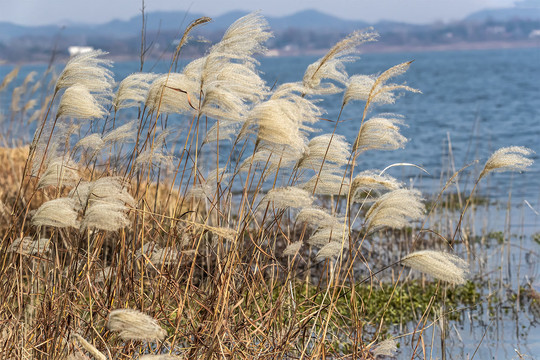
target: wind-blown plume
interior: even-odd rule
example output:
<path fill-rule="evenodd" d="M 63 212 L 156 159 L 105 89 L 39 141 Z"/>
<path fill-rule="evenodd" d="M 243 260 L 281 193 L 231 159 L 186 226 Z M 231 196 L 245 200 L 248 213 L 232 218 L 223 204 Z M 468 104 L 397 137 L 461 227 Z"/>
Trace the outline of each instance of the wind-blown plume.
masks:
<path fill-rule="evenodd" d="M 35 226 L 49 226 L 62 228 L 63 227 L 72 227 L 79 228 L 79 222 L 77 219 L 78 215 L 75 209 L 75 200 L 68 198 L 59 198 L 57 199 L 51 200 L 44 203 L 38 208 L 32 218 L 32 224 Z"/>
<path fill-rule="evenodd" d="M 271 203 L 275 209 L 285 209 L 291 207 L 295 208 L 308 206 L 312 204 L 313 199 L 308 192 L 302 189 L 295 187 L 286 187 L 284 188 L 278 188 L 270 190 L 264 197 L 261 201 L 261 204 Z"/>
<path fill-rule="evenodd" d="M 426 209 L 421 201 L 421 195 L 419 191 L 406 189 L 397 189 L 382 195 L 371 207 L 365 215 L 366 222 L 368 223 L 368 230 L 372 230 L 380 227 L 401 228 L 409 225 L 409 220 L 417 220 L 422 218 Z"/>
<path fill-rule="evenodd" d="M 314 170 L 318 172 L 320 170 L 322 162 L 324 161 L 324 166 L 334 169 L 339 168 L 347 164 L 349 160 L 351 145 L 346 140 L 344 136 L 332 134 L 323 134 L 325 135 L 318 136 L 309 141 L 307 150 L 299 161 L 297 165 L 298 168 L 306 168 Z"/>
<path fill-rule="evenodd" d="M 411 268 L 432 276 L 438 279 L 454 284 L 462 284 L 466 282 L 467 267 L 468 265 L 466 261 L 452 254 L 429 250 L 415 252 L 410 254 L 401 259 L 402 264 Z"/>
<path fill-rule="evenodd" d="M 376 117 L 368 120 L 363 123 L 360 129 L 353 148 L 353 152 L 360 153 L 369 150 L 395 150 L 399 148 L 403 148 L 407 140 L 406 138 L 399 133 L 400 128 L 397 126 L 403 124 L 402 120 L 397 118 L 383 117 Z"/>
<path fill-rule="evenodd" d="M 34 241 L 31 237 L 17 238 L 7 249 L 8 252 L 15 252 L 24 255 L 28 255 L 43 254 L 49 251 L 50 240 L 47 238 L 41 238 Z"/>
<path fill-rule="evenodd" d="M 188 78 L 186 75 L 177 73 L 169 73 L 158 77 L 151 83 L 145 103 L 151 113 L 158 111 L 168 114 L 177 113 L 181 114 L 188 113 L 193 113 L 199 108 L 199 91 L 200 87 L 198 83 Z"/>
<path fill-rule="evenodd" d="M 312 177 L 306 182 L 301 185 L 303 189 L 304 189 L 311 193 L 323 195 L 346 195 L 349 189 L 348 178 L 344 178 L 343 176 L 338 173 L 331 171 L 325 171 L 324 168 L 321 173 Z"/>
<path fill-rule="evenodd" d="M 318 208 L 308 207 L 304 207 L 298 214 L 295 221 L 302 223 L 306 223 L 316 227 L 323 228 L 330 227 L 335 228 L 339 226 L 343 226 L 344 218 L 339 218 L 331 215 L 322 209 Z"/>
<path fill-rule="evenodd" d="M 145 341 L 162 340 L 166 337 L 167 333 L 164 329 L 160 327 L 157 321 L 151 317 L 139 311 L 131 309 L 120 309 L 111 311 L 108 321 L 107 326 L 111 331 L 119 332 L 120 337 L 125 340 L 140 340 Z"/>
<path fill-rule="evenodd" d="M 523 171 L 533 164 L 533 160 L 526 157 L 533 154 L 535 152 L 525 147 L 514 146 L 508 147 L 501 148 L 492 154 L 486 163 L 478 179 L 480 179 L 491 172 L 518 171 Z"/>
<path fill-rule="evenodd" d="M 102 139 L 105 145 L 109 145 L 115 143 L 121 143 L 129 141 L 134 141 L 137 134 L 136 122 L 137 121 L 133 120 L 111 131 L 104 135 Z"/>
<path fill-rule="evenodd" d="M 130 75 L 123 80 L 121 82 L 116 93 L 113 103 L 115 110 L 137 106 L 145 102 L 152 81 L 155 80 L 158 75 L 151 73 L 136 73 Z"/>
<path fill-rule="evenodd" d="M 46 169 L 39 179 L 38 184 L 38 188 L 43 188 L 49 186 L 72 186 L 80 180 L 80 176 L 78 172 L 78 165 L 70 159 L 65 159 L 60 156 L 46 159 Z"/>
<path fill-rule="evenodd" d="M 290 256 L 294 255 L 298 252 L 302 245 L 302 241 L 298 241 L 288 245 L 284 250 L 283 252 L 283 256 Z"/>
<path fill-rule="evenodd" d="M 343 63 L 352 59 L 346 56 L 356 51 L 358 46 L 366 42 L 375 41 L 378 35 L 374 32 L 365 32 L 355 31 L 339 42 L 330 49 L 325 56 L 308 66 L 303 78 L 303 85 L 311 90 L 321 94 L 328 94 L 340 92 L 342 90 L 332 83 L 321 83 L 322 79 L 327 79 L 335 81 L 342 84 L 346 84 L 348 80 L 348 76 Z"/>
<path fill-rule="evenodd" d="M 103 118 L 106 112 L 105 108 L 101 105 L 99 103 L 85 86 L 79 84 L 75 84 L 65 90 L 60 101 L 56 117 L 58 118 L 65 117 L 69 117 L 79 119 L 90 119 Z"/>
<path fill-rule="evenodd" d="M 373 191 L 377 193 L 380 191 L 386 191 L 399 189 L 402 185 L 401 183 L 394 178 L 386 174 L 381 175 L 371 170 L 367 170 L 362 172 L 354 178 L 351 187 L 352 202 L 356 202 L 364 200 L 364 196 Z"/>
<path fill-rule="evenodd" d="M 107 97 L 112 94 L 113 74 L 108 68 L 112 65 L 112 61 L 99 58 L 99 56 L 108 54 L 100 50 L 95 50 L 74 57 L 70 59 L 59 76 L 55 88 L 55 93 L 64 88 L 68 88 L 77 85 L 85 87 L 90 92 L 95 94 L 98 98 Z"/>

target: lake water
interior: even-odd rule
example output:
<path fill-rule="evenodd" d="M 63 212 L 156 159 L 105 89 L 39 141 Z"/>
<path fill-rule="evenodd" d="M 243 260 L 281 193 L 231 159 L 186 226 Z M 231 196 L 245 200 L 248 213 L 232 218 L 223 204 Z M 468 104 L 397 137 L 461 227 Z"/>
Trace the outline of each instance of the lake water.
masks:
<path fill-rule="evenodd" d="M 404 115 L 406 125 L 401 132 L 409 139 L 405 149 L 392 152 L 367 152 L 360 157 L 359 167 L 381 169 L 393 163 L 407 162 L 422 166 L 430 175 L 411 167 L 392 168 L 391 174 L 432 194 L 438 193 L 448 176 L 446 172 L 449 166 L 449 139 L 451 143 L 454 166 L 458 169 L 476 159 L 481 160 L 477 166 L 464 174 L 460 180 L 460 191 L 470 191 L 476 175 L 492 152 L 500 147 L 514 145 L 525 146 L 540 154 L 540 48 L 530 49 L 373 54 L 365 54 L 356 62 L 348 66 L 349 74 L 376 74 L 405 61 L 414 60 L 410 70 L 395 81 L 421 90 L 423 94 L 406 94 L 394 104 L 377 107 L 370 115 L 387 112 Z M 504 272 L 504 276 L 494 276 L 492 280 L 502 280 L 512 292 L 529 280 L 538 291 L 538 263 L 540 248 L 529 236 L 540 231 L 540 216 L 523 204 L 525 200 L 540 213 L 540 162 L 535 154 L 535 164 L 525 174 L 499 173 L 484 180 L 478 191 L 503 204 L 499 210 L 480 215 L 480 221 L 487 221 L 488 231 L 507 231 L 504 205 L 511 190 L 511 233 L 530 235 L 524 240 L 515 240 L 506 256 L 504 247 L 485 251 L 486 261 L 496 271 Z M 452 358 L 468 358 L 478 343 L 484 341 L 475 359 L 497 358 L 518 358 L 514 348 L 530 356 L 540 356 L 540 336 L 537 324 L 530 314 L 521 313 L 502 322 L 503 316 L 491 316 L 486 312 L 481 314 L 479 320 L 454 327 L 462 341 L 456 340 Z M 300 57 L 262 58 L 260 68 L 268 84 L 301 80 L 306 67 L 317 58 Z M 344 135 L 352 142 L 357 134 L 363 109 L 360 103 L 351 103 L 345 109 L 337 132 Z M 336 120 L 341 102 L 341 96 L 331 96 L 321 104 L 328 112 L 325 117 Z M 114 70 L 117 81 L 138 70 L 138 63 L 134 62 L 115 63 Z M 167 72 L 169 64 L 147 61 L 145 71 Z M 31 70 L 44 71 L 44 65 L 22 66 L 18 82 Z M 9 109 L 9 100 L 5 92 L 0 97 L 1 109 Z M 332 130 L 333 124 L 323 121 L 319 124 L 326 133 Z M 0 79 L 11 70 L 12 66 L 0 66 Z M 516 265 L 521 273 L 505 274 Z M 497 268 L 497 263 L 502 258 L 509 260 Z M 34 130 L 30 128 L 25 136 L 29 138 Z M 490 328 L 485 339 L 482 331 Z M 502 286 L 494 292 L 502 292 Z"/>

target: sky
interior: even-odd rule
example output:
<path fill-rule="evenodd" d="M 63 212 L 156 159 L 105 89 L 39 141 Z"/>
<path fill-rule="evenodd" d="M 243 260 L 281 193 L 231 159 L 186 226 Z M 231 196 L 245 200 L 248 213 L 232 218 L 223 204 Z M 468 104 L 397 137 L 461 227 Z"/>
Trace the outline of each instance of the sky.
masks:
<path fill-rule="evenodd" d="M 374 22 L 381 20 L 401 21 L 420 24 L 433 22 L 458 20 L 473 12 L 487 8 L 513 7 L 515 0 L 348 0 L 145 0 L 146 12 L 162 10 L 188 10 L 208 16 L 216 16 L 234 10 L 261 11 L 264 16 L 282 16 L 306 9 L 314 9 L 346 19 Z M 114 19 L 126 19 L 140 14 L 142 0 L 0 0 L 0 20 L 26 25 L 62 24 L 67 22 L 104 23 Z"/>

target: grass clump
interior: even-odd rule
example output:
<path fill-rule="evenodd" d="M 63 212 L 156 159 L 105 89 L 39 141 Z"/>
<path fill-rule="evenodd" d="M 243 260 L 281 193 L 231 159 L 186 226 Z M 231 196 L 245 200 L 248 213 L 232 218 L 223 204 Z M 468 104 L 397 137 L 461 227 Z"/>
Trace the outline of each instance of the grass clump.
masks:
<path fill-rule="evenodd" d="M 381 171 L 362 169 L 357 165 L 366 152 L 397 150 L 408 140 L 399 133 L 404 121 L 400 115 L 376 114 L 376 104 L 392 104 L 402 93 L 420 92 L 406 85 L 389 82 L 407 71 L 412 62 L 408 61 L 371 76 L 349 76 L 345 67 L 362 43 L 376 40 L 376 32 L 353 32 L 308 68 L 299 81 L 270 87 L 259 77 L 255 55 L 265 51 L 264 42 L 271 37 L 266 20 L 254 12 L 233 23 L 220 42 L 210 47 L 206 56 L 189 62 L 181 71 L 162 74 L 136 73 L 121 81 L 115 94 L 110 62 L 100 50 L 72 58 L 48 91 L 52 92 L 40 108 L 39 121 L 19 178 L 12 180 L 13 192 L 0 199 L 9 224 L 2 229 L 0 314 L 8 329 L 1 334 L 0 353 L 19 358 L 63 358 L 87 352 L 98 358 L 126 358 L 167 354 L 190 359 L 262 359 L 339 357 L 372 358 L 377 354 L 390 354 L 395 347 L 389 343 L 377 345 L 385 323 L 420 321 L 414 335 L 423 336 L 421 321 L 441 301 L 449 308 L 475 299 L 474 286 L 466 280 L 468 265 L 447 246 L 433 250 L 420 249 L 416 240 L 424 229 L 425 209 L 421 194 Z M 342 119 L 337 115 L 332 133 L 314 136 L 324 111 L 319 101 L 330 93 L 343 95 L 338 107 L 359 106 L 358 132 L 353 143 L 335 133 Z M 385 229 L 408 229 L 413 241 L 380 269 L 372 269 L 372 259 L 363 255 Z M 492 171 L 521 170 L 530 165 L 529 150 L 515 146 L 494 153 L 477 180 Z M 440 281 L 421 286 L 403 279 L 403 264 Z M 388 268 L 400 273 L 378 287 L 364 285 Z M 171 61 L 171 68 L 181 54 L 182 39 Z M 209 20 L 205 17 L 188 28 L 186 34 Z M 48 239 L 48 247 L 40 246 L 42 239 Z M 469 206 L 474 189 L 462 211 Z M 29 251 L 22 248 L 37 242 Z"/>

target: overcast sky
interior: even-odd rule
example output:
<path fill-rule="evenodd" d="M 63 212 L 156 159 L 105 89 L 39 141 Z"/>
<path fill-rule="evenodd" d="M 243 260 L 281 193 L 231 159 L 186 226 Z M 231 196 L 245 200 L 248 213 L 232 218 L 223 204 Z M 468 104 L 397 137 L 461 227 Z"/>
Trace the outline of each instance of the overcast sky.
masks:
<path fill-rule="evenodd" d="M 457 20 L 475 11 L 486 8 L 512 7 L 515 0 L 324 0 L 145 0 L 147 11 L 164 10 L 188 10 L 210 16 L 216 16 L 232 10 L 262 10 L 262 15 L 273 16 L 287 15 L 305 9 L 316 9 L 342 18 L 374 22 L 382 19 L 402 21 L 413 23 L 424 23 Z M 141 0 L 0 0 L 0 21 L 6 21 L 28 25 L 57 24 L 67 21 L 91 23 L 103 23 L 116 18 L 127 19 L 140 13 Z"/>

